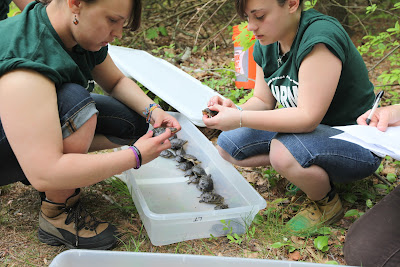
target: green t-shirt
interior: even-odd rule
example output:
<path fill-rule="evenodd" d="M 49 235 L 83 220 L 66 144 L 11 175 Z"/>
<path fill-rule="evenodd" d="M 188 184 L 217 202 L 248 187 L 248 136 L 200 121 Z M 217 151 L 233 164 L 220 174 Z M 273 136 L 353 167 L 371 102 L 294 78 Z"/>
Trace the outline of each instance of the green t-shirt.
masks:
<path fill-rule="evenodd" d="M 7 15 L 9 11 L 9 6 L 11 2 L 11 0 L 0 0 L 0 20 L 6 19 L 7 17 Z"/>
<path fill-rule="evenodd" d="M 79 84 L 90 91 L 94 89 L 94 83 L 91 72 L 96 65 L 101 63 L 105 60 L 108 51 L 108 47 L 104 47 L 96 52 L 92 52 L 82 49 L 79 45 L 75 46 L 72 52 L 66 50 L 60 38 L 52 26 L 47 15 L 45 6 L 40 3 L 32 2 L 26 6 L 23 12 L 16 16 L 0 21 L 0 36 L 8 36 L 0 40 L 0 76 L 9 71 L 19 68 L 25 68 L 32 69 L 44 75 L 54 82 L 57 87 L 65 83 L 74 83 Z"/>
<path fill-rule="evenodd" d="M 296 107 L 298 98 L 298 87 L 299 81 L 298 74 L 300 65 L 305 56 L 310 53 L 315 45 L 319 43 L 325 44 L 330 51 L 342 61 L 342 70 L 339 82 L 331 104 L 321 123 L 333 126 L 342 125 L 355 124 L 357 117 L 369 109 L 372 105 L 375 97 L 373 89 L 373 84 L 369 80 L 367 68 L 361 56 L 346 32 L 337 20 L 312 9 L 302 12 L 299 28 L 296 36 L 283 64 L 278 67 L 278 43 L 263 46 L 257 41 L 254 47 L 253 55 L 256 62 L 264 71 L 264 78 L 277 101 L 284 107 Z"/>

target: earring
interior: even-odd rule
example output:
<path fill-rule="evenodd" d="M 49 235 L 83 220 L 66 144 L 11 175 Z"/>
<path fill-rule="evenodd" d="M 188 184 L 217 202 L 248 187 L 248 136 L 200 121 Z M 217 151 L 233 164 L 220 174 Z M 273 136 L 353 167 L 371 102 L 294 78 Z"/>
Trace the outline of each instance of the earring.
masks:
<path fill-rule="evenodd" d="M 76 15 L 75 16 L 73 22 L 74 25 L 78 25 L 79 23 L 79 22 Z"/>

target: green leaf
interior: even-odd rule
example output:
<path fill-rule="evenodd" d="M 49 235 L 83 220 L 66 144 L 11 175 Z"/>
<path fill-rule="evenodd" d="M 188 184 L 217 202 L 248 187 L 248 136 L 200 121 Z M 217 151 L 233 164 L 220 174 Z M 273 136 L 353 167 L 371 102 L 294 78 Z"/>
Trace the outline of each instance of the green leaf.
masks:
<path fill-rule="evenodd" d="M 386 177 L 389 182 L 394 183 L 396 180 L 396 175 L 393 173 L 388 173 Z"/>
<path fill-rule="evenodd" d="M 346 193 L 343 197 L 346 201 L 351 203 L 355 203 L 357 199 L 357 196 L 351 193 Z"/>
<path fill-rule="evenodd" d="M 388 188 L 388 186 L 386 185 L 381 184 L 378 184 L 374 185 L 374 187 L 379 189 L 383 189 L 387 190 Z"/>
<path fill-rule="evenodd" d="M 326 262 L 325 263 L 325 264 L 338 265 L 339 265 L 339 263 L 335 261 L 328 261 Z"/>
<path fill-rule="evenodd" d="M 158 29 L 156 28 L 152 28 L 147 31 L 146 38 L 150 40 L 154 39 L 158 37 Z"/>
<path fill-rule="evenodd" d="M 239 43 L 243 50 L 244 51 L 248 49 L 254 44 L 256 40 L 252 38 L 254 37 L 253 32 L 247 30 L 248 22 L 243 22 L 238 26 L 238 30 L 241 32 L 235 37 L 235 42 Z"/>
<path fill-rule="evenodd" d="M 162 26 L 158 28 L 158 30 L 161 34 L 161 35 L 165 36 L 169 36 L 168 35 L 167 29 L 163 26 Z"/>
<path fill-rule="evenodd" d="M 366 202 L 367 207 L 372 208 L 373 206 L 373 204 L 371 200 L 369 198 Z"/>
<path fill-rule="evenodd" d="M 277 242 L 273 244 L 270 246 L 273 248 L 280 248 L 286 245 L 286 244 L 281 242 Z"/>
<path fill-rule="evenodd" d="M 233 238 L 231 235 L 227 235 L 227 237 L 230 241 L 230 243 L 233 242 L 235 242 L 234 236 Z"/>
<path fill-rule="evenodd" d="M 329 249 L 328 244 L 329 236 L 320 236 L 314 239 L 314 247 L 321 251 L 325 252 Z"/>
<path fill-rule="evenodd" d="M 344 217 L 348 217 L 357 216 L 359 215 L 359 211 L 355 209 L 350 209 L 352 210 L 348 210 L 345 214 Z"/>
<path fill-rule="evenodd" d="M 329 235 L 333 232 L 331 232 L 331 228 L 329 227 L 323 227 L 319 228 L 316 232 L 319 234 L 324 235 Z"/>

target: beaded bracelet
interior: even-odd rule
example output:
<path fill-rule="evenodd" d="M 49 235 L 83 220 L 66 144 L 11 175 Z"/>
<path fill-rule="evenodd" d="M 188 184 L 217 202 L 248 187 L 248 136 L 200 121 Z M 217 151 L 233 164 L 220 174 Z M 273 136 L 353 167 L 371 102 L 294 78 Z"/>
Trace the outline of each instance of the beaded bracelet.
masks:
<path fill-rule="evenodd" d="M 142 160 L 140 151 L 134 146 L 129 147 L 133 152 L 135 156 L 136 160 L 136 167 L 134 167 L 134 169 L 138 169 L 142 166 L 141 165 Z"/>
<path fill-rule="evenodd" d="M 154 109 L 158 108 L 162 109 L 161 106 L 155 103 L 151 103 L 153 104 L 150 104 L 148 108 L 147 107 L 143 113 L 146 118 L 146 122 L 149 123 L 150 123 L 152 113 Z"/>

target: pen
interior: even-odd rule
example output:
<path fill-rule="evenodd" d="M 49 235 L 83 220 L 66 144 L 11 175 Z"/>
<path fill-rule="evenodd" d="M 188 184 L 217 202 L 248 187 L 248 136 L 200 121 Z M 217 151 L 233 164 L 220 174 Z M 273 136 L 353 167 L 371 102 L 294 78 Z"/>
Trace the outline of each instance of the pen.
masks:
<path fill-rule="evenodd" d="M 380 91 L 377 95 L 374 102 L 372 109 L 367 119 L 366 120 L 366 124 L 369 125 L 371 121 L 371 119 L 381 100 L 384 93 L 384 91 Z"/>

